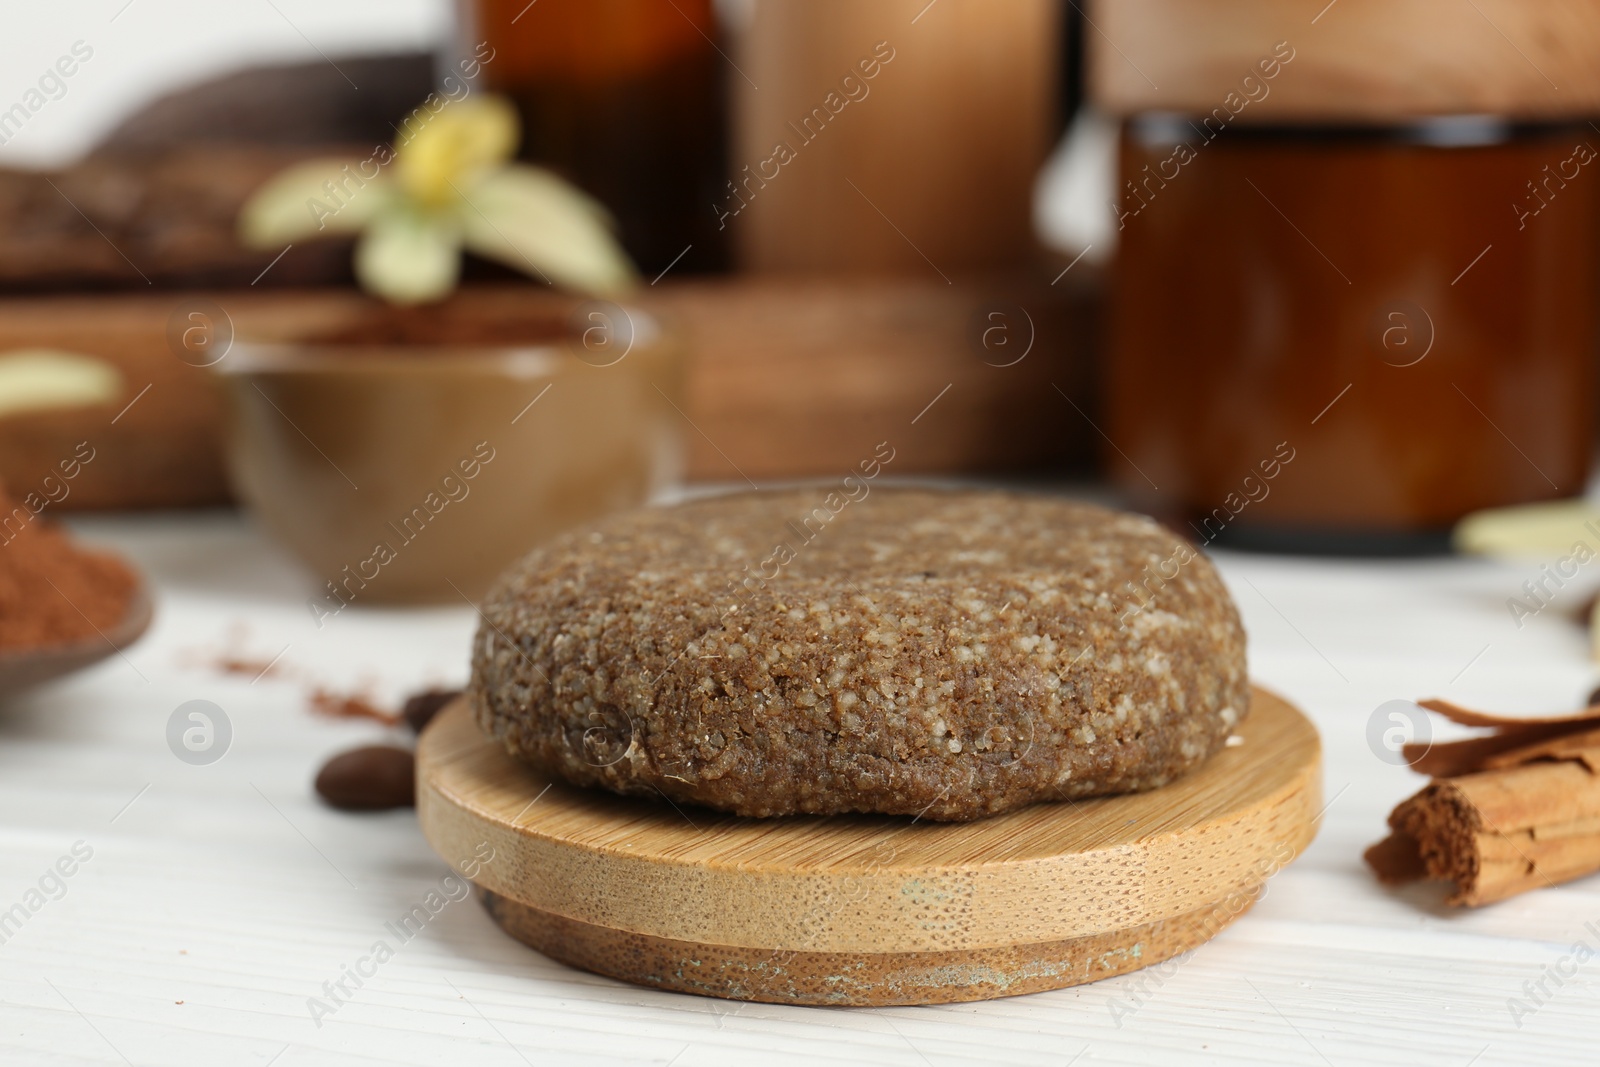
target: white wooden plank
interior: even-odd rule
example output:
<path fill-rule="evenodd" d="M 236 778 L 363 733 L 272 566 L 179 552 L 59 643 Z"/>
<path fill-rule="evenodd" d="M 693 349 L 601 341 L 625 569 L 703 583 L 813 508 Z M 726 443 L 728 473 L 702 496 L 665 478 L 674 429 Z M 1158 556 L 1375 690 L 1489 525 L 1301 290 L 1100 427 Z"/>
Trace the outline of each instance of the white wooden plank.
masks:
<path fill-rule="evenodd" d="M 463 677 L 474 614 L 469 608 L 349 611 L 318 631 L 304 605 L 311 583 L 242 521 L 219 515 L 82 521 L 82 534 L 114 543 L 144 566 L 161 591 L 157 626 L 130 655 L 23 699 L 0 714 L 0 908 L 10 906 L 78 839 L 95 854 L 0 951 L 0 1062 L 7 1064 L 571 1064 L 956 1064 L 1428 1064 L 1579 1062 L 1600 1032 L 1600 956 L 1584 965 L 1518 1026 L 1507 1005 L 1585 938 L 1600 952 L 1600 879 L 1591 878 L 1462 915 L 1439 908 L 1436 893 L 1382 891 L 1359 862 L 1393 804 L 1422 783 L 1368 750 L 1366 719 L 1383 700 L 1438 694 L 1489 707 L 1547 712 L 1572 706 L 1593 681 L 1583 632 L 1565 617 L 1587 591 L 1573 583 L 1552 607 L 1519 629 L 1504 605 L 1536 568 L 1466 561 L 1334 562 L 1223 554 L 1218 559 L 1246 617 L 1254 676 L 1303 705 L 1324 734 L 1328 807 L 1320 839 L 1277 879 L 1256 909 L 1153 986 L 1133 975 L 1071 990 L 979 1004 L 883 1010 L 828 1010 L 731 1003 L 642 990 L 564 968 L 503 937 L 470 900 L 451 905 L 318 1028 L 305 1004 L 447 871 L 405 813 L 358 817 L 326 811 L 312 797 L 309 780 L 323 755 L 385 732 L 373 724 L 327 722 L 308 715 L 299 686 L 273 679 L 220 678 L 194 666 L 193 649 L 218 643 L 229 623 L 248 623 L 250 645 L 342 689 L 373 679 L 383 699 Z M 165 747 L 166 716 L 194 697 L 217 701 L 236 728 L 232 751 L 209 768 L 182 764 Z"/>

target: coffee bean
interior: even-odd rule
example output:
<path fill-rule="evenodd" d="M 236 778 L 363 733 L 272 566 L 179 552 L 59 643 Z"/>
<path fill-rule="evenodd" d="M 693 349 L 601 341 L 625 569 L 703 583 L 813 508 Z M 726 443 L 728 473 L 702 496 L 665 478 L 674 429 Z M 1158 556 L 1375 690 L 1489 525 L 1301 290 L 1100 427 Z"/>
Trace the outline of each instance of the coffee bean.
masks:
<path fill-rule="evenodd" d="M 1600 687 L 1598 687 L 1590 693 L 1587 700 L 1587 707 L 1593 707 L 1600 706 Z"/>
<path fill-rule="evenodd" d="M 405 702 L 402 715 L 415 733 L 420 734 L 423 729 L 442 708 L 464 693 L 459 689 L 431 689 L 411 695 Z"/>
<path fill-rule="evenodd" d="M 336 755 L 325 763 L 315 779 L 315 790 L 331 806 L 344 810 L 375 811 L 415 805 L 415 757 L 409 750 L 391 746 L 365 746 Z"/>

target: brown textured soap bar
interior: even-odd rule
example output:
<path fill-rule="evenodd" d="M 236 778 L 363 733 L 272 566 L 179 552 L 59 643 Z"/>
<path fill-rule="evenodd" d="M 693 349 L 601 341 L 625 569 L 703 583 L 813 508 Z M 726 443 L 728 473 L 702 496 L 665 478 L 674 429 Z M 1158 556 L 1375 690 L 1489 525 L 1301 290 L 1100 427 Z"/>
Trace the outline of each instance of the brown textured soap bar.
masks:
<path fill-rule="evenodd" d="M 1001 493 L 889 490 L 853 476 L 841 487 L 737 495 L 630 514 L 538 548 L 501 581 L 486 603 L 475 647 L 470 697 L 480 724 L 515 756 L 575 783 L 693 802 L 744 815 L 864 811 L 964 821 L 1041 801 L 1154 789 L 1197 765 L 1220 746 L 1248 708 L 1243 632 L 1234 606 L 1211 565 L 1187 542 L 1149 519 L 1058 499 Z"/>

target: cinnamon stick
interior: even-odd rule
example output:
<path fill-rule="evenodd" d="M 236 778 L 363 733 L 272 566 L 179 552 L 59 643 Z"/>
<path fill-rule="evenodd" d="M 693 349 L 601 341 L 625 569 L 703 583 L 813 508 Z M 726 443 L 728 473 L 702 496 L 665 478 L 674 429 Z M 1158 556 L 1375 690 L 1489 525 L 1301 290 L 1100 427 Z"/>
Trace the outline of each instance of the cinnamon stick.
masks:
<path fill-rule="evenodd" d="M 1573 715 L 1563 717 L 1518 719 L 1477 712 L 1440 700 L 1423 700 L 1418 705 L 1460 725 L 1491 728 L 1496 732 L 1489 735 L 1441 744 L 1412 743 L 1404 746 L 1403 754 L 1414 770 L 1437 777 L 1450 777 L 1480 769 L 1499 754 L 1539 741 L 1589 729 L 1600 729 L 1600 707 L 1592 707 Z"/>
<path fill-rule="evenodd" d="M 1368 849 L 1364 857 L 1382 882 L 1396 884 L 1426 877 L 1454 882 L 1448 904 L 1477 906 L 1600 871 L 1600 708 L 1563 718 L 1517 720 L 1471 712 L 1436 700 L 1421 704 L 1457 722 L 1494 728 L 1494 734 L 1407 753 L 1414 769 L 1433 774 L 1433 782 L 1394 810 L 1389 819 L 1392 835 Z"/>

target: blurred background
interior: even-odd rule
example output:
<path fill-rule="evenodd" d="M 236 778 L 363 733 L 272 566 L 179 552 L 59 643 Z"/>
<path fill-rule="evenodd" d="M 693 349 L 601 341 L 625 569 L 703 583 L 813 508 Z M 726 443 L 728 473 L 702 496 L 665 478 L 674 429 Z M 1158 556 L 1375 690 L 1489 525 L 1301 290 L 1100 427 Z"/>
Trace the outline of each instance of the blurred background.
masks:
<path fill-rule="evenodd" d="M 86 440 L 97 450 L 55 509 L 204 508 L 242 499 L 326 581 L 432 485 L 504 404 L 513 416 L 493 488 L 457 511 L 457 557 L 499 525 L 509 532 L 465 583 L 479 587 L 527 539 L 690 482 L 740 485 L 836 476 L 891 441 L 894 473 L 1095 484 L 1207 544 L 1310 553 L 1438 553 L 1468 513 L 1582 494 L 1593 444 L 1596 242 L 1594 18 L 1580 9 L 1531 13 L 1508 3 L 1344 2 L 975 0 L 414 0 L 326 5 L 274 0 L 231 8 L 158 0 L 19 11 L 0 56 L 0 368 L 15 387 L 0 419 L 0 477 L 21 497 Z M 361 177 L 312 188 L 303 237 L 250 242 L 240 215 L 292 167 L 307 161 L 402 172 L 413 132 L 493 96 L 516 109 L 516 156 L 594 197 L 636 273 L 627 293 L 545 283 L 547 224 L 514 206 L 499 224 L 457 187 L 466 254 L 447 291 L 399 301 L 363 276 Z M 491 515 L 488 499 L 520 494 L 535 504 Z M 428 580 L 394 580 L 398 599 L 425 595 Z M 535 395 L 569 382 L 523 422 Z"/>

